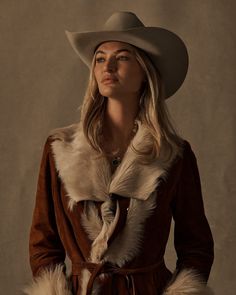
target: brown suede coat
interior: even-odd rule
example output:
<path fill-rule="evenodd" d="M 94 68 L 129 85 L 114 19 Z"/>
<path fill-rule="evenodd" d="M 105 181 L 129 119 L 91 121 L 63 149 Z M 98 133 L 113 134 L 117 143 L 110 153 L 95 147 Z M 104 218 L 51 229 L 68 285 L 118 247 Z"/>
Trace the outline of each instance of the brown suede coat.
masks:
<path fill-rule="evenodd" d="M 213 260 L 213 238 L 204 211 L 199 175 L 195 156 L 188 142 L 184 140 L 183 149 L 175 153 L 174 157 L 166 162 L 158 162 L 153 164 L 152 170 L 148 171 L 145 165 L 137 164 L 137 155 L 129 150 L 114 174 L 110 176 L 106 160 L 90 156 L 93 152 L 86 143 L 79 125 L 76 124 L 61 130 L 57 130 L 46 142 L 43 154 L 39 175 L 35 207 L 30 235 L 30 262 L 34 277 L 39 278 L 27 294 L 34 294 L 34 288 L 39 288 L 41 278 L 48 275 L 49 282 L 56 268 L 64 264 L 65 255 L 67 254 L 72 264 L 72 273 L 60 291 L 54 293 L 53 289 L 45 294 L 71 294 L 75 295 L 92 294 L 127 294 L 145 295 L 176 294 L 183 289 L 188 294 L 192 294 L 192 284 L 199 289 L 197 294 L 205 294 L 200 280 L 207 281 Z M 172 216 L 175 222 L 174 239 L 177 258 L 176 272 L 174 277 L 165 265 L 163 259 L 169 234 Z M 140 127 L 136 137 L 136 146 L 148 143 L 149 139 Z M 124 168 L 125 162 L 131 162 Z M 66 285 L 69 280 L 70 286 Z"/>

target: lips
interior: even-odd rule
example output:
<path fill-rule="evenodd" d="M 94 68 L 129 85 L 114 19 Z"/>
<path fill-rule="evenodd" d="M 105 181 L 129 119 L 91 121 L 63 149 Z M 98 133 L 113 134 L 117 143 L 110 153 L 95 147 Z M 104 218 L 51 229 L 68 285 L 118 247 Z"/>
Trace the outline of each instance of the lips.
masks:
<path fill-rule="evenodd" d="M 118 81 L 119 80 L 115 77 L 111 76 L 105 76 L 101 81 L 101 83 L 106 84 L 114 83 Z"/>

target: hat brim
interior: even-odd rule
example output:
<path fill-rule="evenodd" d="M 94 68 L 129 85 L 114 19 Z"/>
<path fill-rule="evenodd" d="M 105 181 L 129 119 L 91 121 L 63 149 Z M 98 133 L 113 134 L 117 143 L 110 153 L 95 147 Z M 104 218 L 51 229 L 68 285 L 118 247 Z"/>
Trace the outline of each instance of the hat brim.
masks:
<path fill-rule="evenodd" d="M 165 98 L 172 96 L 181 86 L 186 76 L 188 68 L 188 55 L 186 47 L 184 43 L 177 35 L 170 31 L 159 27 L 138 27 L 138 28 L 122 31 L 79 32 L 72 32 L 66 31 L 66 34 L 71 45 L 75 51 L 86 65 L 90 68 L 93 58 L 95 49 L 100 44 L 107 41 L 118 41 L 128 43 L 137 47 L 145 51 L 149 56 L 162 77 L 165 90 Z"/>

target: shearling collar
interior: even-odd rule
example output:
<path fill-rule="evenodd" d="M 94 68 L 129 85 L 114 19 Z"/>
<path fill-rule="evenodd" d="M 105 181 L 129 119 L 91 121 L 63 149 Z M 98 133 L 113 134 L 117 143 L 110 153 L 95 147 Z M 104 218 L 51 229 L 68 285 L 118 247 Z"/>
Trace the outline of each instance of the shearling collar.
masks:
<path fill-rule="evenodd" d="M 170 158 L 166 161 L 166 150 L 162 147 L 160 156 L 150 164 L 146 165 L 140 161 L 140 158 L 130 145 L 132 144 L 137 149 L 142 148 L 146 148 L 152 144 L 152 139 L 146 127 L 138 121 L 138 130 L 131 142 L 120 164 L 112 176 L 108 162 L 105 157 L 101 157 L 88 143 L 83 133 L 82 127 L 81 123 L 76 124 L 63 128 L 55 130 L 52 135 L 55 140 L 52 143 L 52 148 L 55 160 L 56 167 L 62 180 L 70 200 L 69 206 L 72 207 L 75 202 L 87 200 L 101 201 L 105 201 L 108 195 L 113 193 L 127 197 L 142 200 L 146 200 L 158 185 L 161 178 L 165 178 L 168 170 L 176 157 L 181 152 L 175 149 Z"/>

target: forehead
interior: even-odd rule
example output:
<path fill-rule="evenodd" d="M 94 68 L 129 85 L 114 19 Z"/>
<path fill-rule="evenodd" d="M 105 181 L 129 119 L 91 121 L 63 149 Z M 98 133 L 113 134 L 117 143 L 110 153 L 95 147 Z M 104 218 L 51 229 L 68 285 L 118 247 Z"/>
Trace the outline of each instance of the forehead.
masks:
<path fill-rule="evenodd" d="M 101 44 L 96 48 L 95 53 L 98 51 L 111 52 L 119 50 L 126 50 L 133 51 L 134 49 L 135 48 L 131 45 L 127 43 L 118 41 L 106 41 Z"/>

